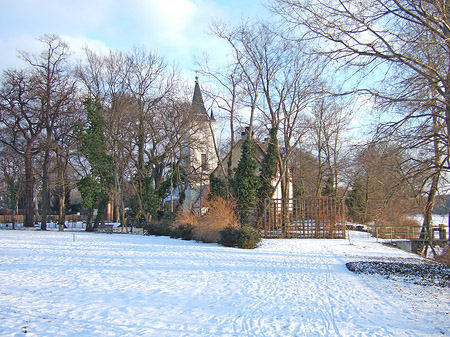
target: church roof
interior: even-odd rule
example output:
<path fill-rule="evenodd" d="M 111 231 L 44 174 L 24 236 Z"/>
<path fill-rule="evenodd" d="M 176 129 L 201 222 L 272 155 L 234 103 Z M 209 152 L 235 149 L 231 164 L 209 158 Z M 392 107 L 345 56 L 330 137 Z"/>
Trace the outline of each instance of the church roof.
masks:
<path fill-rule="evenodd" d="M 194 92 L 194 94 L 192 102 L 192 111 L 194 115 L 208 118 L 208 115 L 205 107 L 200 88 L 198 80 L 198 77 L 196 77 Z"/>

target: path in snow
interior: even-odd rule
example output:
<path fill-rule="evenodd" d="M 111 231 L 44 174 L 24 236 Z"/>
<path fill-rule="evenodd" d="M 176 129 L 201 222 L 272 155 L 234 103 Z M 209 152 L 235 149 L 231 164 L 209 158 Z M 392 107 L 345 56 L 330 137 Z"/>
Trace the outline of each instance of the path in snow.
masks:
<path fill-rule="evenodd" d="M 448 288 L 428 287 L 385 279 L 381 276 L 353 274 L 344 267 L 346 262 L 364 259 L 417 259 L 415 255 L 382 245 L 362 234 L 353 232 L 352 244 L 347 240 L 264 240 L 260 248 L 250 251 L 172 239 L 133 235 L 0 230 L 0 336 L 7 336 L 37 336 L 435 336 L 450 335 L 450 292 Z"/>

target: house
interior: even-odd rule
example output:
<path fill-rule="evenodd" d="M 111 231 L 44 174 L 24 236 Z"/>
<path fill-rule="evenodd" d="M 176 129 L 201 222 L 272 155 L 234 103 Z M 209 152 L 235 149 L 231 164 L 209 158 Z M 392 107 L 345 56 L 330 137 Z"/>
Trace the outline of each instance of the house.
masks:
<path fill-rule="evenodd" d="M 249 135 L 249 128 L 245 128 L 245 130 L 241 133 L 241 137 L 238 142 L 236 142 L 231 151 L 225 156 L 221 162 L 222 168 L 219 164 L 212 172 L 212 176 L 224 180 L 224 171 L 226 175 L 226 173 L 230 168 L 233 173 L 237 167 L 242 154 L 242 147 L 245 140 Z M 255 141 L 255 148 L 256 152 L 255 155 L 255 159 L 258 164 L 257 173 L 259 175 L 261 168 L 262 162 L 266 154 L 267 150 L 267 143 Z M 278 165 L 277 166 L 272 181 L 272 185 L 275 189 L 273 196 L 273 198 L 282 199 L 282 191 L 280 182 L 280 171 Z M 290 177 L 289 182 L 289 188 L 288 186 L 289 193 L 288 198 L 293 198 L 293 189 L 292 176 L 289 172 Z"/>

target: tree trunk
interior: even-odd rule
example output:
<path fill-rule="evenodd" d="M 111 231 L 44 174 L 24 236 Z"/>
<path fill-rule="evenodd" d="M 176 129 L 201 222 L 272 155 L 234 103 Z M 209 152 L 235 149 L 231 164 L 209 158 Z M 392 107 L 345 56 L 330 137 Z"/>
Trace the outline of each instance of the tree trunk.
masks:
<path fill-rule="evenodd" d="M 65 191 L 66 193 L 64 185 L 61 189 L 61 193 L 59 197 L 59 231 L 63 231 L 64 230 L 65 220 Z"/>
<path fill-rule="evenodd" d="M 432 233 L 431 226 L 432 214 L 434 206 L 434 203 L 437 192 L 437 188 L 439 179 L 439 175 L 435 174 L 432 179 L 432 185 L 428 196 L 426 205 L 424 213 L 424 218 L 420 235 L 420 239 L 424 239 L 427 240 L 427 245 L 425 245 L 424 254 L 426 255 L 428 245 L 432 249 L 433 255 L 436 256 L 436 253 L 432 244 Z"/>
<path fill-rule="evenodd" d="M 18 197 L 16 193 L 15 201 L 14 204 L 12 208 L 12 228 L 13 230 L 16 229 L 16 218 L 18 206 Z"/>
<path fill-rule="evenodd" d="M 420 238 L 423 239 L 427 237 L 429 241 L 429 245 L 433 252 L 434 256 L 436 256 L 436 253 L 432 244 L 432 230 L 431 228 L 432 214 L 434 207 L 435 199 L 438 192 L 439 185 L 439 181 L 442 173 L 442 152 L 440 148 L 439 140 L 439 136 L 441 127 L 440 122 L 440 115 L 436 108 L 433 108 L 433 134 L 434 156 L 435 154 L 434 163 L 436 166 L 436 170 L 432 177 L 432 181 L 424 213 L 424 218 L 421 231 Z M 447 123 L 449 122 L 447 119 L 450 115 L 448 110 L 449 110 L 450 105 L 446 105 L 446 116 Z M 434 95 L 434 91 L 432 87 L 432 92 Z M 447 141 L 447 147 L 448 145 L 448 139 Z M 425 248 L 425 254 L 426 252 L 426 246 Z M 449 127 L 447 124 L 447 128 Z M 446 100 L 447 103 L 447 97 Z"/>
<path fill-rule="evenodd" d="M 63 231 L 65 226 L 65 222 L 66 210 L 65 206 L 66 198 L 66 172 L 67 162 L 63 161 L 66 159 L 61 153 L 61 148 L 57 146 L 56 151 L 57 175 L 58 187 L 59 209 L 59 216 L 58 220 L 59 226 L 59 231 Z"/>
<path fill-rule="evenodd" d="M 49 151 L 47 148 L 45 151 L 43 164 L 42 171 L 42 201 L 41 226 L 41 230 L 47 230 L 47 218 L 49 211 L 50 202 L 49 183 Z"/>
<path fill-rule="evenodd" d="M 86 222 L 86 232 L 91 232 L 93 231 L 92 222 L 93 212 L 93 208 L 89 208 Z"/>
<path fill-rule="evenodd" d="M 33 202 L 34 186 L 34 181 L 32 164 L 31 143 L 27 143 L 25 153 L 25 212 L 24 227 L 33 227 L 34 215 L 34 206 Z"/>
<path fill-rule="evenodd" d="M 98 210 L 97 215 L 94 221 L 93 227 L 92 229 L 94 230 L 98 228 L 99 224 L 100 224 L 104 225 L 105 223 L 107 208 L 109 201 L 108 195 L 104 192 L 101 192 L 104 194 L 100 196 L 100 199 L 98 203 Z"/>
<path fill-rule="evenodd" d="M 119 216 L 121 227 L 122 234 L 123 233 L 125 229 L 128 234 L 128 229 L 126 224 L 124 210 L 123 195 L 121 183 L 119 178 L 116 174 L 116 182 L 118 189 L 118 204 Z"/>
<path fill-rule="evenodd" d="M 282 202 L 282 211 L 283 221 L 285 229 L 286 229 L 287 224 L 288 226 L 290 225 L 289 216 L 289 174 L 285 165 L 286 164 L 284 161 L 282 162 L 284 167 L 280 167 L 279 173 L 280 175 L 281 186 Z"/>

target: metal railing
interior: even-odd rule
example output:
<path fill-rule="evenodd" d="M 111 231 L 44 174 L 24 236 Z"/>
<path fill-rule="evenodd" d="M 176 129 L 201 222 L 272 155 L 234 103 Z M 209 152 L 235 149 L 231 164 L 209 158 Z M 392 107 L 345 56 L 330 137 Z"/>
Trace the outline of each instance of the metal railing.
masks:
<path fill-rule="evenodd" d="M 438 226 L 433 226 L 428 233 L 427 231 L 422 233 L 422 226 L 418 225 L 399 225 L 393 226 L 376 225 L 368 226 L 369 230 L 372 235 L 378 239 L 399 240 L 432 241 L 448 241 L 446 225 L 441 224 Z"/>

